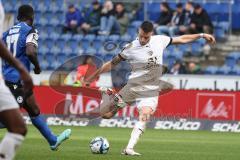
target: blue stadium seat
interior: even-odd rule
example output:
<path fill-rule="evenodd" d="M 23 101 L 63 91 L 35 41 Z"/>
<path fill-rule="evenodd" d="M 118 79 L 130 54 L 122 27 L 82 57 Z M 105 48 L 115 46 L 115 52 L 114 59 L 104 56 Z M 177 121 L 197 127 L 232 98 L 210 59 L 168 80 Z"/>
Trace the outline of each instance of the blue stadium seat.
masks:
<path fill-rule="evenodd" d="M 56 46 L 57 45 L 62 51 L 65 46 L 66 44 L 66 41 L 64 39 L 60 38 L 57 40 Z"/>
<path fill-rule="evenodd" d="M 40 21 L 41 17 L 42 17 L 41 12 L 37 11 L 35 11 L 34 20 L 36 22 Z"/>
<path fill-rule="evenodd" d="M 65 46 L 63 49 L 63 53 L 67 55 L 71 55 L 69 54 L 73 53 L 71 48 L 69 46 Z"/>
<path fill-rule="evenodd" d="M 39 19 L 39 23 L 42 25 L 46 25 L 48 22 L 48 20 L 44 17 L 43 16 Z"/>
<path fill-rule="evenodd" d="M 231 69 L 229 66 L 223 66 L 219 68 L 218 69 L 216 72 L 216 74 L 221 75 L 228 75 L 230 73 Z"/>
<path fill-rule="evenodd" d="M 47 33 L 49 35 L 56 30 L 54 28 L 52 25 L 48 24 L 44 27 L 44 29 Z"/>
<path fill-rule="evenodd" d="M 173 52 L 173 56 L 174 56 L 176 60 L 180 60 L 183 59 L 183 52 L 179 50 L 175 50 L 177 51 Z"/>
<path fill-rule="evenodd" d="M 133 27 L 138 28 L 141 26 L 142 22 L 143 21 L 133 21 L 131 24 Z"/>
<path fill-rule="evenodd" d="M 53 3 L 49 3 L 49 0 L 41 0 L 46 8 L 50 8 L 52 4 Z"/>
<path fill-rule="evenodd" d="M 78 56 L 77 54 L 72 53 L 67 56 L 68 59 Z"/>
<path fill-rule="evenodd" d="M 91 45 L 91 41 L 88 40 L 84 40 L 84 38 L 81 42 L 81 46 L 84 51 L 88 49 Z"/>
<path fill-rule="evenodd" d="M 229 66 L 230 67 L 234 67 L 239 59 L 240 57 L 240 53 L 238 52 L 234 52 L 230 53 L 230 54 L 226 56 L 225 61 L 225 65 Z"/>
<path fill-rule="evenodd" d="M 177 46 L 179 50 L 183 52 L 184 55 L 186 55 L 191 52 L 191 48 L 189 44 L 181 44 L 183 45 L 179 45 Z"/>
<path fill-rule="evenodd" d="M 49 52 L 45 55 L 45 59 L 50 63 L 54 62 L 55 61 L 56 61 L 55 55 Z"/>
<path fill-rule="evenodd" d="M 41 69 L 43 70 L 47 70 L 48 68 L 48 62 L 45 60 L 44 60 L 40 62 Z"/>
<path fill-rule="evenodd" d="M 221 9 L 220 7 L 221 7 L 219 4 L 213 3 L 207 3 L 203 5 L 204 9 L 206 9 L 208 13 L 217 13 L 222 10 Z"/>
<path fill-rule="evenodd" d="M 81 41 L 83 39 L 83 35 L 76 34 L 74 35 L 73 35 L 72 39 L 76 41 Z"/>
<path fill-rule="evenodd" d="M 89 48 L 85 51 L 84 50 L 84 54 L 89 55 L 95 55 L 97 53 L 96 49 L 95 49 L 91 47 Z"/>
<path fill-rule="evenodd" d="M 131 42 L 131 36 L 130 36 L 127 34 L 126 34 L 120 37 L 121 42 L 122 41 L 127 42 Z"/>
<path fill-rule="evenodd" d="M 62 0 L 56 0 L 56 5 L 60 8 L 62 8 L 64 4 L 64 1 Z"/>
<path fill-rule="evenodd" d="M 231 75 L 240 75 L 240 67 L 238 66 L 234 66 L 229 73 Z"/>
<path fill-rule="evenodd" d="M 59 54 L 62 50 L 58 47 L 54 45 L 51 49 L 50 47 L 50 52 L 54 54 L 55 55 Z"/>
<path fill-rule="evenodd" d="M 148 10 L 148 16 L 151 21 L 155 21 L 159 18 L 160 14 L 160 3 L 148 3 L 148 8 L 147 6 Z"/>
<path fill-rule="evenodd" d="M 84 36 L 82 40 L 85 41 L 85 40 L 90 42 L 90 43 L 97 37 L 93 34 L 89 34 L 85 36 Z"/>
<path fill-rule="evenodd" d="M 67 41 L 72 38 L 72 34 L 66 33 L 67 34 L 62 34 L 61 37 L 63 39 L 66 41 Z"/>
<path fill-rule="evenodd" d="M 50 49 L 45 45 L 41 45 L 41 47 L 39 47 L 39 53 L 44 54 L 44 55 L 50 51 Z"/>
<path fill-rule="evenodd" d="M 221 14 L 229 14 L 229 10 L 230 12 L 229 7 L 229 3 L 220 3 L 218 9 L 217 13 L 218 12 Z"/>
<path fill-rule="evenodd" d="M 102 41 L 98 40 L 95 39 L 93 42 L 93 48 L 97 49 L 95 50 L 100 50 L 100 48 L 101 48 L 103 44 Z"/>
<path fill-rule="evenodd" d="M 197 42 L 193 42 L 191 48 L 191 55 L 195 56 L 199 56 L 202 55 L 203 49 L 202 45 L 201 44 Z"/>
<path fill-rule="evenodd" d="M 71 38 L 68 42 L 68 44 L 73 51 L 75 47 L 76 49 L 78 46 L 78 41 L 76 41 L 72 39 Z"/>
<path fill-rule="evenodd" d="M 168 58 L 164 60 L 168 67 L 171 68 L 172 68 L 174 64 L 176 61 L 175 57 L 168 57 Z"/>
<path fill-rule="evenodd" d="M 60 37 L 61 36 L 57 33 L 55 32 L 51 32 L 53 33 L 50 33 L 49 37 L 55 41 L 57 41 Z"/>
<path fill-rule="evenodd" d="M 51 38 L 47 38 L 45 41 L 46 46 L 50 49 L 51 48 L 55 45 L 55 40 L 54 42 Z"/>
<path fill-rule="evenodd" d="M 57 60 L 60 64 L 65 64 L 63 63 L 67 60 L 67 56 L 63 53 L 59 53 L 56 58 Z"/>
<path fill-rule="evenodd" d="M 38 60 L 40 63 L 44 61 L 45 59 L 44 55 L 39 53 L 37 55 Z"/>
<path fill-rule="evenodd" d="M 214 66 L 209 66 L 204 70 L 204 74 L 208 74 L 212 75 L 216 74 L 216 73 L 218 69 L 218 67 Z"/>
<path fill-rule="evenodd" d="M 55 15 L 58 19 L 60 23 L 61 22 L 63 18 L 64 16 L 65 18 L 65 16 L 62 11 L 57 11 L 55 14 Z"/>
<path fill-rule="evenodd" d="M 220 22 L 219 21 L 218 26 L 224 30 L 226 32 L 228 32 L 230 28 L 230 26 L 229 22 L 225 21 L 227 22 Z"/>
<path fill-rule="evenodd" d="M 58 18 L 54 17 L 51 19 L 50 18 L 49 24 L 53 26 L 54 27 L 55 27 L 61 24 L 61 23 Z"/>
<path fill-rule="evenodd" d="M 214 32 L 214 36 L 215 34 L 216 39 L 221 40 L 222 39 L 223 41 L 226 37 L 226 34 L 224 29 L 219 27 L 215 27 Z"/>
<path fill-rule="evenodd" d="M 84 51 L 80 46 L 75 47 L 77 48 L 72 49 L 72 53 L 79 55 L 81 55 L 85 52 Z"/>
<path fill-rule="evenodd" d="M 95 39 L 95 40 L 99 40 L 103 42 L 107 39 L 107 36 L 103 35 L 98 35 Z"/>
<path fill-rule="evenodd" d="M 108 38 L 108 40 L 115 42 L 119 42 L 118 41 L 120 38 L 120 36 L 118 35 L 110 35 Z"/>
<path fill-rule="evenodd" d="M 113 54 L 109 53 L 109 54 L 104 55 L 103 59 L 105 62 L 109 61 L 113 58 Z"/>
<path fill-rule="evenodd" d="M 49 35 L 48 34 L 45 30 L 41 30 L 43 31 L 39 31 L 39 39 L 46 41 L 44 40 L 47 39 Z"/>
<path fill-rule="evenodd" d="M 43 17 L 47 19 L 47 20 L 51 20 L 54 15 L 52 12 L 53 11 L 46 11 L 43 15 Z"/>
<path fill-rule="evenodd" d="M 137 33 L 137 28 L 131 25 L 129 25 L 127 30 L 127 34 L 131 36 L 132 38 L 135 37 L 136 37 Z"/>

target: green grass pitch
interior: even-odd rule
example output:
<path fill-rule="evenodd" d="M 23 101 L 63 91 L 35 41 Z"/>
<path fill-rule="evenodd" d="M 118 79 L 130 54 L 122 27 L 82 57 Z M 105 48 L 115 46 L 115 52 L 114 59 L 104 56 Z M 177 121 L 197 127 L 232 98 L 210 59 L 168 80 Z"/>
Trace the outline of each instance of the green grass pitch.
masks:
<path fill-rule="evenodd" d="M 72 131 L 71 139 L 67 141 L 61 146 L 57 152 L 51 151 L 47 143 L 33 126 L 29 126 L 29 131 L 23 146 L 20 149 L 15 159 L 18 160 L 120 160 L 124 159 L 129 160 L 133 159 L 144 160 L 240 160 L 240 135 L 236 133 L 216 133 L 205 131 L 167 131 L 149 129 L 148 128 L 135 149 L 144 155 L 140 157 L 132 157 L 120 155 L 120 151 L 124 148 L 128 141 L 131 129 L 115 128 L 85 127 L 71 127 Z M 110 141 L 110 150 L 108 154 L 104 155 L 95 155 L 91 153 L 90 154 L 89 145 L 90 140 L 96 136 L 104 136 Z M 59 127 L 51 126 L 51 127 L 55 133 L 59 133 L 68 127 Z M 1 129 L 0 136 L 2 138 L 5 132 Z"/>

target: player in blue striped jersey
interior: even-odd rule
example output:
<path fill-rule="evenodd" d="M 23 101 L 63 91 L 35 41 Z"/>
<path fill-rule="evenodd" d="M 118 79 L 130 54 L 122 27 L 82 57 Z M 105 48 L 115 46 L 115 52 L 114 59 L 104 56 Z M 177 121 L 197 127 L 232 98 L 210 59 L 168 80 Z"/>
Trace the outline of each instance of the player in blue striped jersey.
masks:
<path fill-rule="evenodd" d="M 15 25 L 3 34 L 3 40 L 8 48 L 13 54 L 13 56 L 20 60 L 25 67 L 30 73 L 30 68 L 31 62 L 34 66 L 34 74 L 40 74 L 41 70 L 37 57 L 38 39 L 38 34 L 37 30 L 33 26 L 34 16 L 34 12 L 33 8 L 29 5 L 22 5 L 18 10 L 18 14 L 17 18 L 19 21 L 19 23 Z M 39 107 L 35 100 L 34 96 L 33 91 L 27 93 L 23 92 L 22 84 L 19 73 L 16 69 L 11 66 L 6 62 L 4 62 L 2 67 L 6 85 L 7 85 L 15 97 L 20 106 L 24 108 L 28 113 L 34 126 L 38 129 L 48 142 L 52 150 L 57 150 L 58 147 L 62 142 L 70 137 L 71 131 L 72 130 L 68 129 L 63 132 L 58 136 L 54 135 L 49 128 L 44 119 L 41 115 Z"/>

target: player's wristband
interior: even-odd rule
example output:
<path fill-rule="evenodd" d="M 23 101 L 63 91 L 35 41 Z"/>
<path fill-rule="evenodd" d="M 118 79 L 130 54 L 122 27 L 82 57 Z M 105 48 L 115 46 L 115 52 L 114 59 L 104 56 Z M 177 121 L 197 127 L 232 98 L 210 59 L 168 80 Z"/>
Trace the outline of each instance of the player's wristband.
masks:
<path fill-rule="evenodd" d="M 200 38 L 204 38 L 204 33 L 200 33 Z"/>

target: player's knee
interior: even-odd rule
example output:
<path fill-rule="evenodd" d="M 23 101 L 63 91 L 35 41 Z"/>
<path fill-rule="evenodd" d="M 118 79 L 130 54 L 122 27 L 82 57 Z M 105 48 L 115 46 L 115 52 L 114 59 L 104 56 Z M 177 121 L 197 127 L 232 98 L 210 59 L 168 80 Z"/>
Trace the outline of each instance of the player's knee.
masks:
<path fill-rule="evenodd" d="M 161 90 L 164 92 L 169 92 L 173 90 L 174 86 L 170 83 L 166 83 L 163 89 Z"/>
<path fill-rule="evenodd" d="M 35 117 L 39 115 L 40 114 L 40 110 L 38 106 L 36 105 L 30 105 L 32 106 L 28 105 L 24 105 L 26 106 L 24 107 L 27 111 L 30 117 Z"/>
<path fill-rule="evenodd" d="M 104 119 L 111 119 L 114 115 L 114 114 L 110 112 L 108 113 L 103 114 L 100 116 Z"/>
<path fill-rule="evenodd" d="M 142 109 L 142 111 L 140 113 L 140 119 L 139 120 L 144 122 L 148 122 L 150 120 L 152 113 L 152 109 L 150 108 L 146 108 L 148 109 Z"/>
<path fill-rule="evenodd" d="M 23 136 L 25 136 L 27 133 L 27 128 L 25 124 L 23 122 L 23 124 L 15 126 L 11 128 L 9 128 L 9 132 L 10 132 L 22 135 Z"/>
<path fill-rule="evenodd" d="M 32 109 L 29 113 L 30 117 L 36 117 L 40 114 L 40 110 L 37 108 Z"/>
<path fill-rule="evenodd" d="M 146 122 L 150 121 L 151 113 L 144 113 L 146 114 L 142 114 L 140 117 L 140 121 Z"/>
<path fill-rule="evenodd" d="M 167 89 L 169 91 L 173 90 L 174 86 L 173 85 L 169 83 Z"/>

